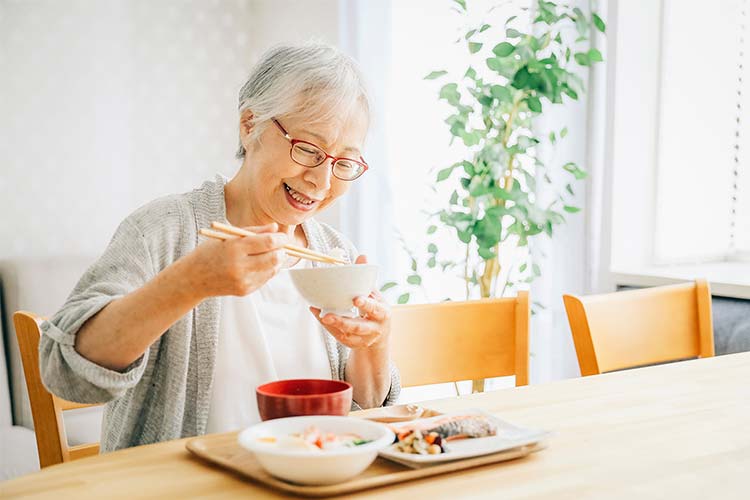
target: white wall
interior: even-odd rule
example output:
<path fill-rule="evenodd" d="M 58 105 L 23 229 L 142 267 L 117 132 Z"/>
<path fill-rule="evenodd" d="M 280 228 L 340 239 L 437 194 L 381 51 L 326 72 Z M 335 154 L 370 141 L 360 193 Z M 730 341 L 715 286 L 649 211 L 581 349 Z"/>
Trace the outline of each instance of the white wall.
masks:
<path fill-rule="evenodd" d="M 218 172 L 231 177 L 239 163 L 234 158 L 237 142 L 237 93 L 257 57 L 270 45 L 283 41 L 301 41 L 313 37 L 337 44 L 338 4 L 336 0 L 295 1 L 291 0 L 180 1 L 118 0 L 32 0 L 26 1 L 0 0 L 0 202 L 0 257 L 100 253 L 121 219 L 138 206 L 163 194 L 187 191 Z"/>

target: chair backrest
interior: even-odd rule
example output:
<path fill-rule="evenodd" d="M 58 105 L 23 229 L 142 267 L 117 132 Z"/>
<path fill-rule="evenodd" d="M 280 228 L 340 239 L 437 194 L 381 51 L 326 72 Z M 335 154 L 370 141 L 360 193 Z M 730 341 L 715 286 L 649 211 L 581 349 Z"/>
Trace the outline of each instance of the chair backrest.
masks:
<path fill-rule="evenodd" d="M 20 311 L 13 314 L 13 319 L 20 351 L 30 401 L 36 436 L 40 466 L 44 467 L 92 455 L 98 454 L 100 446 L 96 443 L 69 447 L 63 422 L 62 411 L 89 407 L 97 405 L 73 403 L 59 398 L 48 392 L 42 383 L 39 368 L 39 356 L 40 324 L 44 319 L 28 312 Z"/>
<path fill-rule="evenodd" d="M 434 304 L 394 306 L 392 316 L 392 333 L 393 357 L 401 373 L 401 382 L 404 387 L 515 375 L 517 386 L 528 384 L 528 338 L 530 313 L 528 292 L 519 292 L 518 297 L 457 302 L 450 301 Z"/>
<path fill-rule="evenodd" d="M 615 370 L 690 358 L 714 356 L 714 348 L 710 290 L 706 280 L 697 280 L 693 283 L 664 286 L 581 297 L 567 295 L 563 297 L 582 375 L 586 376 Z"/>

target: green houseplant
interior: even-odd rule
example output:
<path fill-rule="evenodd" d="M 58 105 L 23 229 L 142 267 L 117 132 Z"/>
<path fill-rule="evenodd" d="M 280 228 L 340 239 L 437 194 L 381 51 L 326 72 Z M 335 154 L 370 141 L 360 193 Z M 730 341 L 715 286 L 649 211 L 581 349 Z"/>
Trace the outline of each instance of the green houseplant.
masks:
<path fill-rule="evenodd" d="M 468 27 L 458 42 L 465 44 L 470 64 L 460 78 L 449 81 L 450 76 L 446 70 L 433 71 L 424 78 L 442 82 L 438 98 L 450 104 L 451 112 L 444 121 L 450 129 L 451 141 L 461 140 L 467 149 L 465 159 L 439 169 L 434 182 L 453 187 L 444 207 L 430 214 L 432 219 L 427 228 L 428 240 L 441 226 L 452 230 L 464 248 L 460 255 L 446 255 L 433 240 L 429 242 L 424 260 L 410 251 L 412 273 L 407 279 L 406 290 L 393 281 L 384 284 L 381 290 L 399 289 L 398 303 L 408 303 L 414 287 L 421 286 L 424 267 L 445 271 L 454 268 L 461 269 L 467 300 L 477 287 L 480 297 L 501 296 L 519 282 L 531 283 L 542 271 L 530 253 L 512 269 L 506 269 L 504 283 L 498 283 L 501 273 L 500 254 L 507 245 L 524 246 L 540 235 L 552 236 L 555 226 L 565 221 L 565 216 L 580 211 L 571 201 L 576 183 L 586 177 L 586 171 L 573 161 L 545 164 L 537 147 L 544 142 L 553 147 L 568 134 L 565 126 L 541 137 L 533 125 L 550 108 L 581 97 L 585 83 L 572 71 L 574 65 L 589 66 L 602 60 L 602 54 L 588 43 L 592 30 L 606 31 L 604 21 L 592 10 L 589 16 L 578 7 L 541 0 L 536 0 L 531 11 L 527 30 L 520 29 L 515 15 L 504 22 L 502 41 L 488 38 L 498 29 L 486 23 Z M 554 191 L 553 202 L 542 205 L 537 195 L 541 182 Z M 551 169 L 562 169 L 570 179 L 562 188 L 552 183 Z M 453 0 L 462 16 L 467 13 L 466 0 Z"/>

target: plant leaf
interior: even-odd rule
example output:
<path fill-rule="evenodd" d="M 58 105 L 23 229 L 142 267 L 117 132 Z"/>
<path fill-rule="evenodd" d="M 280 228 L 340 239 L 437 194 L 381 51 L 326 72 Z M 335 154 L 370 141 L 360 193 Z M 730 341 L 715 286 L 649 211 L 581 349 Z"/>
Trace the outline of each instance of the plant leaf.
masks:
<path fill-rule="evenodd" d="M 476 53 L 482 48 L 483 44 L 478 42 L 470 42 L 468 43 L 469 51 L 472 55 Z"/>
<path fill-rule="evenodd" d="M 396 286 L 397 286 L 397 283 L 395 282 L 388 282 L 384 284 L 380 289 L 381 292 L 387 291 L 387 290 Z"/>
<path fill-rule="evenodd" d="M 467 146 L 473 146 L 479 143 L 480 137 L 477 132 L 465 132 L 460 135 L 466 147 Z"/>
<path fill-rule="evenodd" d="M 527 98 L 526 97 L 526 101 L 528 106 L 530 110 L 534 112 L 539 113 L 542 111 L 542 106 L 541 102 L 539 98 L 535 96 L 531 96 Z"/>
<path fill-rule="evenodd" d="M 493 53 L 499 57 L 506 57 L 513 53 L 515 49 L 515 46 L 508 42 L 502 42 L 498 44 L 493 48 Z"/>
<path fill-rule="evenodd" d="M 486 60 L 486 64 L 488 68 L 494 71 L 499 72 L 503 69 L 502 68 L 501 60 L 495 57 L 491 57 L 493 58 L 487 58 Z"/>
<path fill-rule="evenodd" d="M 444 70 L 441 70 L 437 71 L 433 71 L 423 78 L 426 80 L 433 80 L 441 77 L 447 74 L 448 72 Z"/>
<path fill-rule="evenodd" d="M 592 15 L 592 19 L 593 23 L 598 30 L 603 33 L 605 33 L 606 29 L 606 27 L 605 23 L 598 14 L 594 13 Z"/>
<path fill-rule="evenodd" d="M 563 209 L 567 212 L 570 213 L 576 213 L 581 211 L 581 208 L 573 206 L 568 205 L 564 205 Z"/>
<path fill-rule="evenodd" d="M 578 94 L 573 89 L 566 85 L 563 89 L 563 92 L 570 97 L 575 100 L 579 99 L 578 98 Z"/>
<path fill-rule="evenodd" d="M 430 225 L 427 230 L 427 234 L 430 235 L 435 233 L 437 229 L 437 226 L 435 225 Z"/>
<path fill-rule="evenodd" d="M 526 65 L 517 71 L 513 77 L 512 86 L 518 89 L 525 89 L 531 79 L 531 75 Z"/>
<path fill-rule="evenodd" d="M 421 276 L 415 274 L 407 277 L 407 282 L 410 284 L 417 285 L 421 285 L 422 281 L 422 280 Z"/>
<path fill-rule="evenodd" d="M 593 48 L 589 50 L 587 54 L 590 62 L 599 62 L 603 61 L 602 53 L 598 50 Z"/>
<path fill-rule="evenodd" d="M 456 163 L 458 164 L 455 164 L 440 170 L 438 173 L 436 180 L 439 182 L 446 180 L 450 176 L 452 172 L 456 167 L 460 165 L 460 163 Z"/>
<path fill-rule="evenodd" d="M 457 89 L 457 83 L 448 83 L 443 86 L 440 90 L 439 94 L 439 98 L 444 99 L 454 106 L 458 105 L 460 100 L 460 94 Z"/>
<path fill-rule="evenodd" d="M 590 58 L 588 54 L 586 53 L 580 52 L 574 54 L 574 58 L 578 64 L 582 65 L 583 66 L 589 66 L 590 64 Z"/>
<path fill-rule="evenodd" d="M 503 102 L 512 102 L 512 95 L 510 89 L 504 86 L 498 85 L 492 85 L 490 88 L 490 94 L 495 98 Z"/>
<path fill-rule="evenodd" d="M 438 252 L 438 248 L 434 243 L 430 243 L 428 246 L 428 252 L 432 254 L 434 254 Z"/>
<path fill-rule="evenodd" d="M 408 292 L 403 294 L 398 297 L 397 302 L 399 304 L 405 304 L 409 301 L 410 295 Z"/>
<path fill-rule="evenodd" d="M 508 28 L 506 31 L 506 36 L 509 38 L 517 38 L 522 36 L 522 33 L 517 30 L 512 28 Z"/>
<path fill-rule="evenodd" d="M 574 175 L 577 180 L 580 180 L 586 178 L 587 174 L 584 170 L 580 169 L 576 164 L 572 162 L 567 162 L 562 168 L 567 171 Z"/>
<path fill-rule="evenodd" d="M 479 31 L 480 33 L 485 31 L 491 27 L 489 24 L 484 24 L 480 27 Z"/>

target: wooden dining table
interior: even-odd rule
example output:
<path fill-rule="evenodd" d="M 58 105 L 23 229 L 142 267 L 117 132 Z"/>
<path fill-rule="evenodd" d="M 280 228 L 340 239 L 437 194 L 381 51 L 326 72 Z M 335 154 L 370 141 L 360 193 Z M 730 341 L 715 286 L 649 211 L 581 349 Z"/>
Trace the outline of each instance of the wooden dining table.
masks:
<path fill-rule="evenodd" d="M 546 429 L 554 432 L 547 448 L 519 459 L 378 488 L 347 496 L 358 498 L 432 499 L 439 498 L 737 498 L 750 499 L 750 353 L 741 353 L 476 394 L 422 403 L 426 407 L 447 411 L 481 408 L 518 425 Z M 53 466 L 33 474 L 0 483 L 0 498 L 198 498 L 278 498 L 284 495 L 200 460 L 186 450 L 184 439 L 128 449 Z"/>

